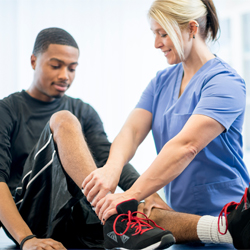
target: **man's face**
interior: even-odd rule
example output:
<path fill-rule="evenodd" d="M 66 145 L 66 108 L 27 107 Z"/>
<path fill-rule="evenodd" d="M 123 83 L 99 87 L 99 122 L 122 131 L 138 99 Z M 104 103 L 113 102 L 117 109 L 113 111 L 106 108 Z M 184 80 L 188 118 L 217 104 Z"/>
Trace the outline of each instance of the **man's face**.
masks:
<path fill-rule="evenodd" d="M 79 53 L 78 49 L 71 46 L 54 44 L 50 44 L 47 50 L 43 53 L 41 53 L 36 56 L 32 55 L 31 58 L 31 62 L 32 66 L 35 71 L 34 75 L 34 79 L 31 88 L 27 91 L 31 96 L 37 99 L 47 102 L 52 101 L 56 98 L 62 97 L 73 81 L 75 76 L 75 70 L 78 64 Z"/>

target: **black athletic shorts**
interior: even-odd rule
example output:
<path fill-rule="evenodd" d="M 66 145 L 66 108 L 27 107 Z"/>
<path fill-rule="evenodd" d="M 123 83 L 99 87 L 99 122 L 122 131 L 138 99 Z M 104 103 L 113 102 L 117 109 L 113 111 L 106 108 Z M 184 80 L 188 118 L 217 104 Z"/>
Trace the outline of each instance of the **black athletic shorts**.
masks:
<path fill-rule="evenodd" d="M 21 215 L 32 231 L 39 238 L 51 238 L 60 242 L 67 248 L 81 249 L 98 248 L 103 248 L 103 229 L 98 218 L 78 186 L 73 181 L 67 174 L 62 167 L 49 125 L 47 124 L 42 133 L 38 142 L 28 157 L 25 164 L 21 184 L 17 187 L 14 200 Z"/>

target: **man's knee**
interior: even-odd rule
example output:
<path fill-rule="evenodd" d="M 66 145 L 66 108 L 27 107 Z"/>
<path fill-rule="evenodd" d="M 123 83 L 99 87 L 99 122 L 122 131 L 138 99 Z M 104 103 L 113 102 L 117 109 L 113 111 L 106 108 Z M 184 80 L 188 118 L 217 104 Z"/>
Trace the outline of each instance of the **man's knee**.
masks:
<path fill-rule="evenodd" d="M 49 124 L 50 124 L 50 128 L 54 136 L 60 130 L 64 130 L 68 131 L 73 129 L 81 129 L 81 127 L 80 123 L 75 115 L 73 115 L 70 111 L 64 110 L 57 112 L 52 115 Z"/>

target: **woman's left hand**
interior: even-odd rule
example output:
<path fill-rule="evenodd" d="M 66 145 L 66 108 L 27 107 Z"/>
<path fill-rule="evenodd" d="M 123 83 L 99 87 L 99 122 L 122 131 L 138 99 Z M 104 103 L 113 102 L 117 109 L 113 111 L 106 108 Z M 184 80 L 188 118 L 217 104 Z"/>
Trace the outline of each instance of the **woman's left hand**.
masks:
<path fill-rule="evenodd" d="M 96 206 L 95 211 L 97 215 L 103 224 L 105 224 L 105 221 L 111 216 L 117 213 L 116 206 L 120 203 L 130 199 L 131 199 L 135 198 L 133 197 L 126 192 L 123 193 L 111 194 L 109 194 L 107 195 L 98 202 Z"/>

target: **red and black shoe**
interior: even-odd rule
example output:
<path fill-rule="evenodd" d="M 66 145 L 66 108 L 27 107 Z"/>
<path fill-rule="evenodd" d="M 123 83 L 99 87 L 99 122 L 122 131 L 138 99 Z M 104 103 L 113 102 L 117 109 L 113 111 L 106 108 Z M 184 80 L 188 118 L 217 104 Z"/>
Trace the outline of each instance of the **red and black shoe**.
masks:
<path fill-rule="evenodd" d="M 169 247 L 175 243 L 175 239 L 171 232 L 164 229 L 160 227 L 153 221 L 149 219 L 146 215 L 142 213 L 137 211 L 138 202 L 134 199 L 119 203 L 116 208 L 118 214 L 112 216 L 105 222 L 104 229 L 104 245 L 105 249 L 164 249 Z M 137 217 L 137 213 L 143 214 L 146 218 L 141 218 Z M 151 226 L 149 222 L 153 223 L 155 227 Z"/>
<path fill-rule="evenodd" d="M 249 187 L 245 189 L 245 192 L 240 202 L 238 203 L 233 201 L 225 205 L 220 213 L 218 220 L 218 229 L 221 234 L 226 234 L 227 230 L 229 230 L 233 240 L 233 244 L 235 248 L 240 249 L 250 249 L 250 185 Z M 226 222 L 226 228 L 225 232 L 221 232 L 219 225 L 220 225 L 219 221 L 223 215 L 224 214 Z"/>

